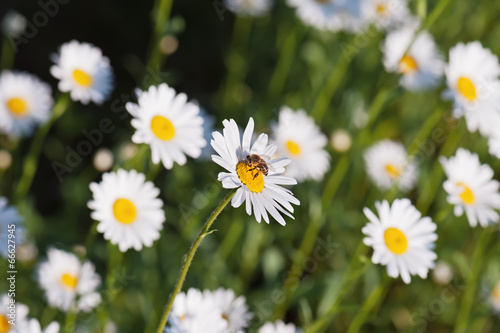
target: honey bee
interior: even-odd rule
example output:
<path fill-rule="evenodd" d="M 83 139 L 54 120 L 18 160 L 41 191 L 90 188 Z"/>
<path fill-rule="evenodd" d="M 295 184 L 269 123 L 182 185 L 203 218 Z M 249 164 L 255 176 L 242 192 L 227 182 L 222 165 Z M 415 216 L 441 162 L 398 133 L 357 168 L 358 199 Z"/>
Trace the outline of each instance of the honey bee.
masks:
<path fill-rule="evenodd" d="M 249 155 L 247 155 L 245 159 L 245 164 L 251 167 L 248 171 L 258 170 L 258 172 L 254 174 L 254 179 L 258 176 L 259 172 L 267 176 L 269 171 L 269 167 L 264 159 L 262 159 L 259 155 L 253 154 Z"/>

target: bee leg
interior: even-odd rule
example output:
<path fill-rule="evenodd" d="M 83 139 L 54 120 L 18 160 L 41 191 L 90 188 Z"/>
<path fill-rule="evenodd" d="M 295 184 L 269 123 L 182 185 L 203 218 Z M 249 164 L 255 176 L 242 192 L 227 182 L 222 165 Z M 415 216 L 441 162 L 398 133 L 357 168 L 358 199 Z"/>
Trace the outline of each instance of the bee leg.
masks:
<path fill-rule="evenodd" d="M 258 172 L 254 175 L 253 179 L 255 179 L 258 175 L 259 173 Z"/>

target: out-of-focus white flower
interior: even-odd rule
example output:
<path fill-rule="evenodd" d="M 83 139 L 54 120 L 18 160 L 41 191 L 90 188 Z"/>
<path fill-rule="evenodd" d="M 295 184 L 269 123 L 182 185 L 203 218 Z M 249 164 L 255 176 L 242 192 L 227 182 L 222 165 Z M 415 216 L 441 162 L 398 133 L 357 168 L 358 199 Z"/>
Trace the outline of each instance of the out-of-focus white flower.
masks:
<path fill-rule="evenodd" d="M 486 227 L 491 223 L 495 223 L 499 221 L 499 216 L 496 210 L 500 209 L 500 195 L 498 192 L 500 186 L 499 182 L 493 179 L 494 173 L 489 165 L 480 163 L 478 155 L 459 147 L 455 155 L 447 159 L 443 156 L 439 159 L 448 178 L 442 185 L 448 194 L 448 202 L 454 206 L 454 212 L 456 216 L 462 216 L 464 211 L 471 227 L 475 227 L 479 221 L 480 226 Z"/>
<path fill-rule="evenodd" d="M 257 17 L 262 16 L 268 13 L 273 3 L 273 0 L 224 0 L 226 7 L 231 11 L 238 15 L 247 16 L 252 16 Z"/>
<path fill-rule="evenodd" d="M 435 87 L 439 81 L 443 74 L 444 62 L 435 44 L 431 35 L 426 31 L 420 32 L 413 42 L 414 36 L 418 29 L 419 22 L 411 22 L 402 28 L 389 33 L 381 47 L 384 57 L 383 62 L 387 71 L 401 74 L 400 84 L 404 87 L 411 90 L 420 90 Z"/>
<path fill-rule="evenodd" d="M 275 322 L 274 323 L 268 322 L 263 325 L 259 330 L 258 333 L 298 333 L 302 332 L 301 330 L 297 328 L 294 324 L 290 323 L 286 324 L 283 321 L 279 320 Z"/>
<path fill-rule="evenodd" d="M 300 110 L 294 111 L 287 106 L 283 106 L 280 111 L 278 124 L 271 124 L 272 134 L 271 140 L 277 147 L 276 155 L 279 157 L 285 157 L 291 160 L 290 164 L 287 166 L 285 175 L 301 181 L 308 179 L 319 181 L 323 178 L 325 174 L 330 168 L 330 156 L 324 149 L 328 141 L 327 137 L 321 131 L 312 118 L 308 116 L 304 110 Z"/>
<path fill-rule="evenodd" d="M 498 77 L 500 74 L 500 65 L 497 56 L 493 54 L 490 50 L 483 47 L 480 42 L 476 41 L 467 44 L 459 43 L 449 51 L 449 62 L 445 68 L 445 73 L 448 85 L 448 89 L 443 95 L 443 97 L 454 100 L 454 114 L 456 117 L 465 116 L 468 129 L 472 132 L 479 130 L 482 135 L 486 136 L 495 135 L 498 131 L 498 127 L 500 124 L 500 81 Z"/>
<path fill-rule="evenodd" d="M 11 298 L 6 294 L 2 294 L 0 297 L 0 332 L 11 333 L 26 333 L 17 329 L 21 326 L 27 321 L 27 317 L 29 310 L 27 306 Z M 15 325 L 11 324 L 14 319 Z"/>
<path fill-rule="evenodd" d="M 405 150 L 404 146 L 400 143 L 388 140 L 383 140 L 375 144 L 366 151 L 364 155 L 366 170 L 371 180 L 382 190 L 388 190 L 396 183 L 401 191 L 408 191 L 414 187 L 418 173 L 417 167 L 415 163 L 410 161 Z"/>
<path fill-rule="evenodd" d="M 288 5 L 295 8 L 298 17 L 306 24 L 314 27 L 320 30 L 327 30 L 335 32 L 343 30 L 350 32 L 357 32 L 364 28 L 365 23 L 361 16 L 360 0 L 287 0 Z"/>
<path fill-rule="evenodd" d="M 94 265 L 90 261 L 86 261 L 82 264 L 76 255 L 52 248 L 47 251 L 47 260 L 41 263 L 37 271 L 39 284 L 45 292 L 46 297 L 50 306 L 56 307 L 62 311 L 67 311 L 74 305 L 77 311 L 88 312 L 97 306 L 101 301 L 100 294 L 96 291 L 101 283 L 100 277 L 96 274 Z"/>
<path fill-rule="evenodd" d="M 490 303 L 493 308 L 495 312 L 500 313 L 500 282 L 499 282 L 497 283 L 496 283 L 491 292 L 490 297 Z"/>
<path fill-rule="evenodd" d="M 368 24 L 372 23 L 384 29 L 395 28 L 410 19 L 411 15 L 406 0 L 361 0 L 361 14 L 364 21 Z"/>
<path fill-rule="evenodd" d="M 0 74 L 0 132 L 13 136 L 24 136 L 31 135 L 36 126 L 45 122 L 49 119 L 53 102 L 51 94 L 51 89 L 49 85 L 41 81 L 35 76 L 22 72 L 15 72 L 5 71 Z"/>
<path fill-rule="evenodd" d="M 46 328 L 42 330 L 39 321 L 33 318 L 21 324 L 17 324 L 15 325 L 19 325 L 19 332 L 24 333 L 58 333 L 60 328 L 60 327 L 59 323 L 55 322 L 51 322 Z"/>
<path fill-rule="evenodd" d="M 101 104 L 110 97 L 114 85 L 112 69 L 108 58 L 103 55 L 101 49 L 89 43 L 81 43 L 74 40 L 62 45 L 58 54 L 52 55 L 52 60 L 55 64 L 50 69 L 51 74 L 59 80 L 58 87 L 61 92 L 70 92 L 72 101 L 79 101 L 85 105 L 92 101 L 97 104 Z"/>

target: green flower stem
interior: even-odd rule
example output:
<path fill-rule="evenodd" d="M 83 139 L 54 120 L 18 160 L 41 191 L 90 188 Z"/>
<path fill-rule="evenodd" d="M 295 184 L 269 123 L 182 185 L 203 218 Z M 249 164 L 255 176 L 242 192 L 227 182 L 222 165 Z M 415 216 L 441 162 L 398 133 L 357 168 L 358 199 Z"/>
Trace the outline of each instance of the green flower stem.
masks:
<path fill-rule="evenodd" d="M 493 234 L 494 229 L 492 226 L 481 230 L 474 249 L 472 260 L 472 265 L 471 270 L 466 279 L 466 285 L 463 297 L 462 298 L 455 326 L 454 333 L 462 333 L 469 332 L 468 327 L 469 319 L 471 314 L 471 310 L 475 300 L 479 281 L 482 269 L 486 261 L 485 258 L 487 246 L 490 239 Z"/>
<path fill-rule="evenodd" d="M 361 49 L 355 46 L 354 45 L 354 41 L 357 36 L 356 36 L 346 45 L 346 50 L 353 51 L 348 58 L 343 52 L 339 53 L 338 58 L 335 64 L 332 68 L 315 102 L 310 115 L 315 119 L 317 123 L 321 123 L 322 120 L 328 109 L 334 94 L 340 85 L 346 73 L 352 59 Z"/>
<path fill-rule="evenodd" d="M 160 323 L 157 330 L 157 333 L 162 333 L 167 323 L 169 316 L 171 310 L 176 296 L 180 291 L 182 287 L 191 263 L 198 248 L 204 237 L 208 235 L 210 227 L 221 212 L 227 205 L 229 203 L 236 192 L 235 189 L 228 194 L 212 213 L 201 230 L 197 237 L 194 241 L 189 251 L 186 255 L 184 264 L 180 272 L 179 277 L 176 283 L 173 291 L 170 296 L 164 311 L 161 317 Z"/>
<path fill-rule="evenodd" d="M 376 306 L 379 303 L 384 299 L 387 292 L 390 286 L 391 278 L 385 276 L 381 282 L 376 286 L 375 286 L 357 314 L 352 321 L 347 333 L 357 333 L 365 322 L 372 311 Z"/>
<path fill-rule="evenodd" d="M 437 159 L 432 168 L 427 181 L 422 189 L 416 204 L 417 209 L 424 214 L 427 212 L 431 205 L 434 200 L 435 195 L 437 194 L 439 189 L 442 185 L 442 179 L 444 172 L 440 163 Z M 447 156 L 453 153 L 456 149 L 462 137 L 462 128 L 451 131 L 439 153 L 440 157 L 442 155 Z"/>
<path fill-rule="evenodd" d="M 114 287 L 113 286 L 116 280 L 116 274 L 114 274 L 122 265 L 124 253 L 120 251 L 117 245 L 114 245 L 108 242 L 108 254 L 109 252 L 108 261 L 108 268 L 106 278 L 106 289 L 109 291 L 112 291 Z M 110 292 L 110 295 L 114 295 L 114 293 Z M 110 302 L 113 300 L 110 296 Z"/>
<path fill-rule="evenodd" d="M 238 222 L 243 222 L 241 221 L 234 221 L 230 226 L 214 257 L 214 261 L 209 270 L 214 273 L 212 274 L 216 277 L 216 273 L 221 271 L 221 268 L 225 266 L 226 261 L 233 249 L 236 244 L 237 244 L 240 237 L 244 230 L 245 223 L 235 223 Z"/>
<path fill-rule="evenodd" d="M 97 234 L 97 227 L 98 223 L 96 220 L 92 225 L 91 229 L 89 231 L 85 242 L 85 246 L 87 255 L 88 256 L 93 245 Z"/>
<path fill-rule="evenodd" d="M 427 30 L 432 26 L 443 13 L 448 5 L 451 3 L 451 0 L 440 0 L 436 6 L 434 8 L 425 21 L 422 25 L 420 31 Z"/>
<path fill-rule="evenodd" d="M 58 311 L 56 308 L 48 306 L 46 306 L 43 311 L 42 313 L 40 322 L 42 327 L 44 327 L 46 326 L 53 321 L 56 316 L 58 312 Z"/>
<path fill-rule="evenodd" d="M 145 169 L 146 165 L 149 161 L 147 157 L 148 152 L 150 151 L 149 146 L 150 145 L 145 144 L 141 144 L 138 149 L 136 153 L 132 158 L 127 161 L 124 162 L 122 167 L 127 170 L 134 169 L 138 171 Z M 120 167 L 119 165 L 115 165 L 113 169 L 114 169 L 114 171 L 118 170 Z"/>
<path fill-rule="evenodd" d="M 427 0 L 418 0 L 416 6 L 416 11 L 417 15 L 422 21 L 426 19 L 427 13 Z"/>
<path fill-rule="evenodd" d="M 10 37 L 4 36 L 2 46 L 2 51 L 0 59 L 0 67 L 2 70 L 11 69 L 13 68 L 15 51 L 13 47 L 13 45 L 14 41 L 9 38 Z"/>
<path fill-rule="evenodd" d="M 428 118 L 426 122 L 424 123 L 414 139 L 408 150 L 410 156 L 414 156 L 422 147 L 425 141 L 432 133 L 436 126 L 443 117 L 445 113 L 445 108 L 439 106 Z"/>
<path fill-rule="evenodd" d="M 154 6 L 153 10 L 156 15 L 154 28 L 150 43 L 150 54 L 148 64 L 149 68 L 154 71 L 159 71 L 161 68 L 166 58 L 164 54 L 160 50 L 159 44 L 166 30 L 172 6 L 173 0 L 156 0 Z"/>
<path fill-rule="evenodd" d="M 34 138 L 29 152 L 24 161 L 22 175 L 17 185 L 16 191 L 14 195 L 14 202 L 16 203 L 27 194 L 30 188 L 37 169 L 40 155 L 43 145 L 43 143 L 48 133 L 56 120 L 60 118 L 68 108 L 70 101 L 69 94 L 64 94 L 59 96 L 52 110 L 52 116 L 50 120 L 39 128 Z"/>
<path fill-rule="evenodd" d="M 295 281 L 301 277 L 303 272 L 303 261 L 308 258 L 314 247 L 318 235 L 324 220 L 321 212 L 313 217 L 309 223 L 300 246 L 299 250 L 295 253 L 292 266 L 285 280 L 282 292 L 285 298 L 284 302 L 280 303 L 275 307 L 273 315 L 275 319 L 283 318 L 290 303 L 292 297 L 299 284 Z M 331 202 L 340 184 L 349 168 L 350 163 L 350 159 L 348 155 L 343 155 L 329 179 L 322 196 L 322 212 Z"/>
<path fill-rule="evenodd" d="M 251 17 L 237 16 L 234 23 L 234 30 L 230 48 L 226 62 L 227 70 L 228 72 L 226 82 L 224 88 L 224 96 L 223 100 L 225 109 L 230 110 L 234 107 L 235 98 L 234 98 L 236 89 L 241 85 L 245 78 L 247 66 L 246 65 L 246 56 L 249 39 L 253 24 L 253 20 Z"/>
<path fill-rule="evenodd" d="M 297 52 L 297 47 L 304 34 L 304 31 L 297 23 L 289 33 L 281 48 L 280 47 L 279 58 L 276 67 L 275 67 L 268 86 L 268 90 L 269 98 L 274 98 L 280 95 L 282 92 L 289 74 L 295 56 Z"/>
<path fill-rule="evenodd" d="M 65 318 L 63 333 L 70 333 L 74 332 L 76 320 L 77 319 L 76 302 L 73 302 L 72 306 L 69 308 Z"/>
<path fill-rule="evenodd" d="M 306 333 L 324 332 L 334 317 L 341 309 L 340 304 L 347 293 L 354 284 L 364 273 L 371 263 L 371 261 L 364 256 L 368 249 L 362 242 L 360 242 L 348 266 L 345 274 L 342 279 L 339 293 L 334 303 L 328 311 L 305 329 Z M 362 267 L 357 267 L 361 261 L 364 261 Z"/>

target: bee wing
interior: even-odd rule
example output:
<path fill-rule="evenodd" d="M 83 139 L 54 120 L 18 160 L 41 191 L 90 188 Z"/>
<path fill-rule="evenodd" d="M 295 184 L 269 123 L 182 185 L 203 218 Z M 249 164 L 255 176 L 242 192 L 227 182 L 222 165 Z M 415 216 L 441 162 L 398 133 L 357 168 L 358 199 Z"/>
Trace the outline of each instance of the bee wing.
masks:
<path fill-rule="evenodd" d="M 262 155 L 264 154 L 260 155 L 259 156 L 267 162 L 271 160 L 271 157 L 267 155 Z"/>
<path fill-rule="evenodd" d="M 275 167 L 270 163 L 271 157 L 267 155 L 260 155 L 262 159 L 266 162 L 266 165 L 269 171 L 275 172 L 277 171 Z"/>

